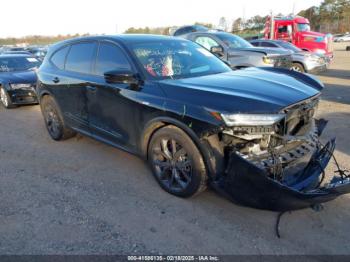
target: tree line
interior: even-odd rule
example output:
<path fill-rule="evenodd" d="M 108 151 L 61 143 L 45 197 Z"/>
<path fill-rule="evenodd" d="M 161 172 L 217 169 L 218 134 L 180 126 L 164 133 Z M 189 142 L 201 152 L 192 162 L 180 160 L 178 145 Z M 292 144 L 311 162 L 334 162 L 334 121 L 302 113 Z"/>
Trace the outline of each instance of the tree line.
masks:
<path fill-rule="evenodd" d="M 301 11 L 296 15 L 299 15 L 309 19 L 312 30 L 327 33 L 341 33 L 350 32 L 350 0 L 325 0 L 318 6 L 313 6 L 307 9 Z M 263 16 L 257 15 L 247 19 L 240 17 L 229 23 L 225 17 L 221 17 L 217 26 L 210 23 L 196 22 L 195 24 L 205 26 L 209 28 L 217 28 L 243 36 L 256 35 L 261 34 L 268 16 Z M 0 38 L 0 45 L 10 45 L 23 43 L 27 43 L 31 45 L 44 45 L 75 37 L 89 35 L 87 34 L 75 34 L 73 35 L 41 36 L 39 35 L 28 36 L 19 38 Z M 140 28 L 130 27 L 123 33 L 130 33 L 159 34 L 168 35 L 173 27 L 158 27 L 154 28 L 148 27 L 144 27 Z M 281 16 L 283 14 L 273 14 Z"/>
<path fill-rule="evenodd" d="M 350 31 L 350 0 L 325 0 L 318 6 L 313 6 L 307 9 L 301 11 L 296 15 L 302 16 L 309 19 L 312 30 L 327 33 L 344 33 Z M 245 19 L 241 17 L 234 19 L 231 26 L 225 17 L 221 17 L 217 26 L 211 24 L 198 22 L 194 24 L 204 25 L 210 28 L 218 28 L 233 33 L 242 35 L 257 34 L 262 33 L 267 19 L 269 15 L 264 16 L 256 15 L 255 16 Z M 166 35 L 169 34 L 169 27 L 165 27 L 151 28 L 147 27 L 143 28 L 132 28 L 126 29 L 125 33 L 143 33 L 162 34 Z M 283 14 L 279 13 L 274 16 L 283 16 Z"/>

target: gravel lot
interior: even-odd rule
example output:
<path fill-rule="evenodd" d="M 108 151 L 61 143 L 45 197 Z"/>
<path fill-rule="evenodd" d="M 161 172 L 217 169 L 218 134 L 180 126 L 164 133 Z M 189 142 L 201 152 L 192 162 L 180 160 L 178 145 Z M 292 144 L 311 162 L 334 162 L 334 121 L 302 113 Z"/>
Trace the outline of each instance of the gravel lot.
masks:
<path fill-rule="evenodd" d="M 0 254 L 209 254 L 350 254 L 350 213 L 349 196 L 344 196 L 324 205 L 324 210 L 318 213 L 310 209 L 285 214 L 281 220 L 281 239 L 277 238 L 274 230 L 277 214 L 238 206 L 226 200 L 209 190 L 192 199 L 186 200 L 174 197 L 166 193 L 157 185 L 145 163 L 137 157 L 88 138 L 80 136 L 64 142 L 55 142 L 50 139 L 43 122 L 39 106 L 26 106 L 11 110 L 0 109 L 0 222 Z M 350 59 L 350 52 L 340 51 L 345 45 L 337 45 L 334 62 L 328 72 L 320 77 L 326 85 L 322 102 L 319 108 L 319 115 L 330 121 L 324 137 L 338 136 L 338 145 L 336 154 L 342 166 L 350 169 Z M 333 172 L 331 165 L 328 171 Z"/>

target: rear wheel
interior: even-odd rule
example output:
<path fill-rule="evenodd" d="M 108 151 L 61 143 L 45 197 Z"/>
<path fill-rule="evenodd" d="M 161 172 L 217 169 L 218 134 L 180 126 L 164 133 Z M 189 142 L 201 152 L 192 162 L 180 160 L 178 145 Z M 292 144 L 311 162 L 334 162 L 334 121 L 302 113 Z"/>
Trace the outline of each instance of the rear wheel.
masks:
<path fill-rule="evenodd" d="M 6 90 L 2 87 L 0 87 L 0 99 L 2 104 L 6 109 L 13 108 L 16 106 L 14 105 L 13 105 L 11 100 Z"/>
<path fill-rule="evenodd" d="M 305 70 L 302 64 L 298 63 L 293 63 L 292 68 L 291 66 L 291 70 L 304 73 L 305 71 Z"/>
<path fill-rule="evenodd" d="M 180 129 L 174 126 L 168 126 L 159 130 L 152 136 L 148 150 L 148 160 L 157 181 L 164 190 L 174 195 L 182 197 L 191 197 L 205 190 L 207 183 L 207 174 L 203 159 L 198 149 L 190 137 Z"/>
<path fill-rule="evenodd" d="M 63 118 L 54 99 L 50 96 L 44 96 L 41 101 L 40 106 L 41 104 L 41 109 L 43 114 L 46 126 L 47 129 L 52 139 L 57 140 L 55 141 L 64 140 L 74 136 L 76 133 L 72 130 L 64 125 Z"/>

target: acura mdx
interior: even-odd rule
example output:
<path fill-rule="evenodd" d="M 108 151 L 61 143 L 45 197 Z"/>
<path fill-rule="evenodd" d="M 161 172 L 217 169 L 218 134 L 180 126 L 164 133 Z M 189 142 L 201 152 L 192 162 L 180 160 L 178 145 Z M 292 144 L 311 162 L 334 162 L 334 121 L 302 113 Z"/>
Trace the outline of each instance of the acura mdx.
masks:
<path fill-rule="evenodd" d="M 55 140 L 62 140 L 72 137 L 78 132 L 143 157 L 148 161 L 155 178 L 163 189 L 176 196 L 189 197 L 200 193 L 209 185 L 222 194 L 237 203 L 253 207 L 272 210 L 289 210 L 303 208 L 331 200 L 342 194 L 350 192 L 349 177 L 343 172 L 324 182 L 325 168 L 332 156 L 335 146 L 335 138 L 324 144 L 318 140 L 327 121 L 314 118 L 323 85 L 313 76 L 279 68 L 247 68 L 234 71 L 217 57 L 196 43 L 183 39 L 163 36 L 141 35 L 87 37 L 63 41 L 52 46 L 38 71 L 37 92 L 48 133 Z"/>

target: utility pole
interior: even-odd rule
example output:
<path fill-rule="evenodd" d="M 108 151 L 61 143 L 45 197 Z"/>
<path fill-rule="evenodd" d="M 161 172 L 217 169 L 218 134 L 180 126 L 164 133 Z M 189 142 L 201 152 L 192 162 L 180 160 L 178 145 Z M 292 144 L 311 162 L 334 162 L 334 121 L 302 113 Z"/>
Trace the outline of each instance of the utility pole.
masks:
<path fill-rule="evenodd" d="M 296 4 L 294 0 L 293 5 L 292 14 L 294 17 L 295 13 L 295 6 Z"/>
<path fill-rule="evenodd" d="M 246 15 L 245 4 L 243 7 L 243 17 L 242 17 L 243 31 L 245 28 L 245 24 L 246 26 L 245 19 L 245 13 Z"/>
<path fill-rule="evenodd" d="M 270 39 L 273 40 L 274 38 L 274 17 L 273 12 L 271 9 L 270 16 Z"/>

